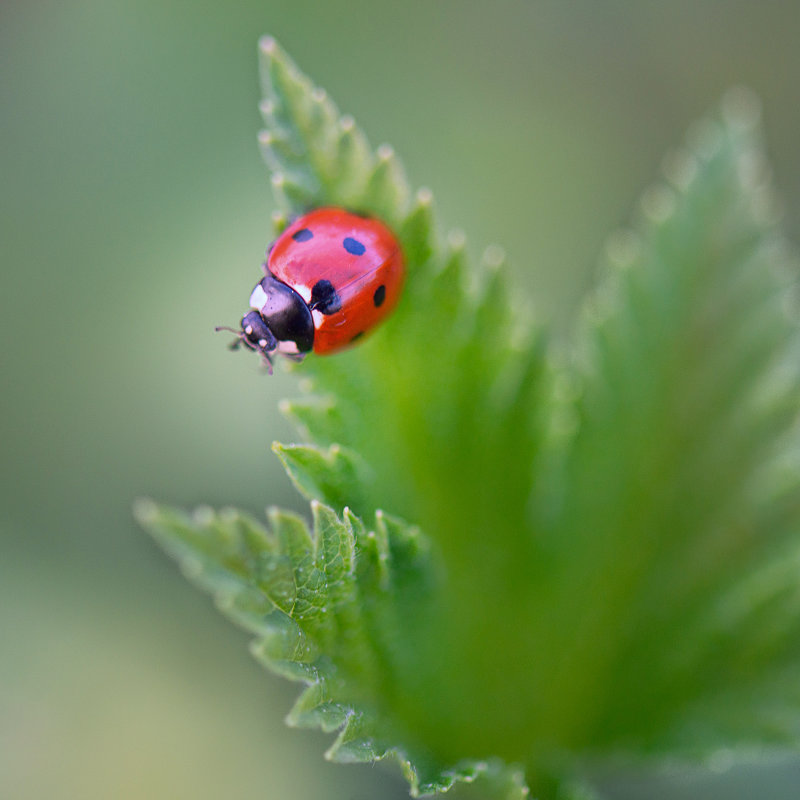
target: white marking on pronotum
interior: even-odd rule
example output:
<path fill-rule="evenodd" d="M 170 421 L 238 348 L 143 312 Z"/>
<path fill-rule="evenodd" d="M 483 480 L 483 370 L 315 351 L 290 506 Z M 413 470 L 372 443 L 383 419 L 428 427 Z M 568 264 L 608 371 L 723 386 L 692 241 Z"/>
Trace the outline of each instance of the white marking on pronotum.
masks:
<path fill-rule="evenodd" d="M 324 319 L 324 315 L 316 309 L 312 311 L 312 317 L 314 322 L 315 328 L 319 327 Z"/>
<path fill-rule="evenodd" d="M 293 287 L 296 292 L 300 295 L 307 304 L 309 304 L 311 300 L 311 296 L 312 292 L 310 288 L 304 285 L 297 285 Z"/>
<path fill-rule="evenodd" d="M 254 309 L 261 311 L 266 305 L 268 301 L 267 295 L 260 283 L 254 288 L 254 289 L 250 297 L 250 306 Z"/>
<path fill-rule="evenodd" d="M 294 341 L 279 341 L 277 348 L 279 352 L 286 354 L 298 354 L 299 352 L 297 345 Z"/>

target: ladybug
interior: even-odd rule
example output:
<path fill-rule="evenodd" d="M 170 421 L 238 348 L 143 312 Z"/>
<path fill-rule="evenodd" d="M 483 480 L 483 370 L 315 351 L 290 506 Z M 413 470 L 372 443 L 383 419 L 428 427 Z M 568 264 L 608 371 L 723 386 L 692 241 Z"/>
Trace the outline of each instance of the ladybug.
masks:
<path fill-rule="evenodd" d="M 250 310 L 242 318 L 240 331 L 224 327 L 237 335 L 233 348 L 242 344 L 260 354 L 271 373 L 272 354 L 278 352 L 295 360 L 302 360 L 309 351 L 324 355 L 342 350 L 363 337 L 389 315 L 399 299 L 404 277 L 404 261 L 399 241 L 380 220 L 332 207 L 315 209 L 296 219 L 271 246 L 263 267 L 265 274 L 250 295 Z"/>

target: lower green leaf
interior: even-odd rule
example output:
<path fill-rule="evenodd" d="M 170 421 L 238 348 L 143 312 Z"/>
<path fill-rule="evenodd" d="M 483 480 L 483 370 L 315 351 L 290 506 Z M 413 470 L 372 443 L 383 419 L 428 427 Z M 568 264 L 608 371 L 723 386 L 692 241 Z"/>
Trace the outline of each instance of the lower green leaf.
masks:
<path fill-rule="evenodd" d="M 456 782 L 493 781 L 503 789 L 491 796 L 513 798 L 524 797 L 521 780 L 516 772 L 506 773 L 499 763 L 473 762 L 452 766 L 418 749 L 418 744 L 401 732 L 403 726 L 393 717 L 391 697 L 403 697 L 406 690 L 390 681 L 402 679 L 424 623 L 422 609 L 432 610 L 437 590 L 437 571 L 428 542 L 417 529 L 379 512 L 371 527 L 346 508 L 341 518 L 333 509 L 316 501 L 312 502 L 313 529 L 298 516 L 272 508 L 268 513 L 270 529 L 235 511 L 215 513 L 206 507 L 192 516 L 142 500 L 136 506 L 137 519 L 203 588 L 212 593 L 223 612 L 256 636 L 251 648 L 255 657 L 276 674 L 307 684 L 286 719 L 296 727 L 318 727 L 327 732 L 341 730 L 326 756 L 338 762 L 362 762 L 394 757 L 409 776 L 415 796 L 445 790 Z"/>

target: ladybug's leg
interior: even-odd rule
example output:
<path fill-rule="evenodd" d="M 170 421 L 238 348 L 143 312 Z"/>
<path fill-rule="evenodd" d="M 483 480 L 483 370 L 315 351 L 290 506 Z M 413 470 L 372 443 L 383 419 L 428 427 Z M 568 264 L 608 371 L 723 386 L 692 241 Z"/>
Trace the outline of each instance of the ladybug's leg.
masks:
<path fill-rule="evenodd" d="M 278 341 L 266 325 L 259 331 L 260 339 L 255 343 L 253 347 L 261 356 L 263 366 L 266 368 L 269 375 L 273 375 L 273 369 L 271 355 L 278 347 Z"/>
<path fill-rule="evenodd" d="M 272 361 L 268 353 L 262 351 L 261 354 L 262 360 L 262 364 L 267 371 L 269 375 L 273 375 L 273 368 Z"/>

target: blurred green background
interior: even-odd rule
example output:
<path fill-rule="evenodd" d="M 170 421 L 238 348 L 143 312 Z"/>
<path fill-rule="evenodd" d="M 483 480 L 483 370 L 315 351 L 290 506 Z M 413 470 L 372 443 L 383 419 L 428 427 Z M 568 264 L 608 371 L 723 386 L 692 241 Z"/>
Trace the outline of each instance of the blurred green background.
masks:
<path fill-rule="evenodd" d="M 374 143 L 393 141 L 415 183 L 434 189 L 443 221 L 466 229 L 476 251 L 494 240 L 507 246 L 519 284 L 537 297 L 539 311 L 563 325 L 589 284 L 606 234 L 629 218 L 638 193 L 655 175 L 663 155 L 730 84 L 749 84 L 763 99 L 769 148 L 791 235 L 800 235 L 799 3 L 774 1 L 562 2 L 443 0 L 181 2 L 173 0 L 3 0 L 0 10 L 0 185 L 2 373 L 0 538 L 0 798 L 399 798 L 407 791 L 394 770 L 327 765 L 320 757 L 331 737 L 285 729 L 282 720 L 297 689 L 262 672 L 245 651 L 246 635 L 231 627 L 131 522 L 131 501 L 143 493 L 181 504 L 236 504 L 257 513 L 267 502 L 302 508 L 267 445 L 293 435 L 276 411 L 277 400 L 295 388 L 285 375 L 266 380 L 253 358 L 231 355 L 212 327 L 237 322 L 259 273 L 272 204 L 258 149 L 256 38 L 267 31 L 364 126 Z M 602 776 L 614 798 L 797 798 L 800 765 L 784 758 L 757 770 Z"/>

